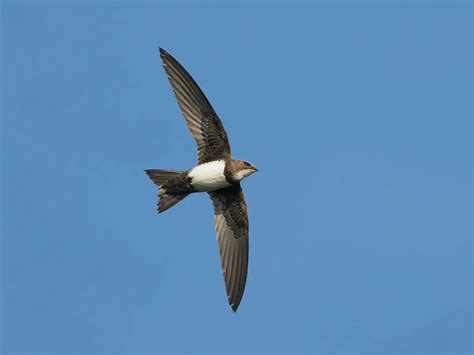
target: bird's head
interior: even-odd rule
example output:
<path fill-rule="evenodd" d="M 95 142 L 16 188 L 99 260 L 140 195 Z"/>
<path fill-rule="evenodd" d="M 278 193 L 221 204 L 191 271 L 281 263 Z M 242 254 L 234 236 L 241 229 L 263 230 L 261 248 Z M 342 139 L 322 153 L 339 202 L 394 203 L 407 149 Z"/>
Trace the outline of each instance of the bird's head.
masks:
<path fill-rule="evenodd" d="M 258 170 L 254 165 L 246 161 L 242 160 L 235 160 L 235 164 L 234 177 L 235 180 L 240 181 L 244 179 L 246 177 L 252 174 Z"/>

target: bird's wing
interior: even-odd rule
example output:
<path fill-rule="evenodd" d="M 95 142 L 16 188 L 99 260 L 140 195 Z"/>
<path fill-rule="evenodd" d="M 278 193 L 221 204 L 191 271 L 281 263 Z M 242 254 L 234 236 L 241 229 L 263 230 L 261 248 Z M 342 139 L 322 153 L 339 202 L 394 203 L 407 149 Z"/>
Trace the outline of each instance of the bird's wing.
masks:
<path fill-rule="evenodd" d="M 224 159 L 231 156 L 231 150 L 227 135 L 221 121 L 214 110 L 206 97 L 192 77 L 177 60 L 160 47 L 160 55 L 162 59 L 164 68 L 166 72 L 188 127 L 197 143 L 198 149 L 198 159 L 200 164 L 215 160 Z"/>
<path fill-rule="evenodd" d="M 246 281 L 248 265 L 249 246 L 247 209 L 244 194 L 239 184 L 209 193 L 213 202 L 215 213 L 215 225 L 219 247 L 222 268 L 229 302 L 234 312 L 237 310 L 244 292 Z"/>

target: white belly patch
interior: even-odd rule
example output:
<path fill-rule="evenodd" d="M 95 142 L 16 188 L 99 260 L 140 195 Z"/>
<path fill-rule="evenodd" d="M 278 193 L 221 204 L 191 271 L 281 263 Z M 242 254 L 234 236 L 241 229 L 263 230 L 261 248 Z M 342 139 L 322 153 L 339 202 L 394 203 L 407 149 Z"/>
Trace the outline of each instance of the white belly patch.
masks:
<path fill-rule="evenodd" d="M 191 179 L 191 183 L 192 187 L 198 191 L 206 192 L 213 191 L 227 187 L 231 186 L 226 180 L 224 174 L 225 162 L 222 160 L 206 163 L 202 164 L 195 167 L 189 171 L 188 175 Z"/>

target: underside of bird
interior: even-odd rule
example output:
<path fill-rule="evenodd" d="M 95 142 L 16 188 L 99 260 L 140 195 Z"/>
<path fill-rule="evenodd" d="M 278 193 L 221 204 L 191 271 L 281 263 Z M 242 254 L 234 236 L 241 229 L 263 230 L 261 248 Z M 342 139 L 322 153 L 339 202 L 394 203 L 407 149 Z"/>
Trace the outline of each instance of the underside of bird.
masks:
<path fill-rule="evenodd" d="M 153 169 L 145 171 L 158 187 L 158 212 L 163 213 L 193 192 L 205 192 L 209 193 L 214 209 L 214 219 L 224 280 L 229 304 L 234 312 L 239 308 L 245 289 L 248 267 L 249 245 L 249 224 L 245 197 L 239 181 L 257 170 L 253 165 L 245 161 L 231 159 L 231 149 L 227 134 L 219 117 L 202 91 L 194 80 L 182 65 L 166 51 L 160 48 L 160 53 L 166 73 L 183 115 L 185 122 L 197 144 L 198 156 L 198 165 L 191 169 L 186 171 Z"/>

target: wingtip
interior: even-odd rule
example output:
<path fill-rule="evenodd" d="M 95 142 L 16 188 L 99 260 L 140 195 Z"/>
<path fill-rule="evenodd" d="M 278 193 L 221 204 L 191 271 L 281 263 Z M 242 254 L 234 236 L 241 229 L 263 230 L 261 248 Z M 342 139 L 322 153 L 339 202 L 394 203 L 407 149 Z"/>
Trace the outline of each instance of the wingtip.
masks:
<path fill-rule="evenodd" d="M 157 208 L 157 212 L 158 214 L 162 214 L 165 210 L 163 208 L 158 201 Z"/>
<path fill-rule="evenodd" d="M 231 304 L 231 308 L 234 313 L 236 313 L 237 310 L 239 306 L 238 304 Z"/>
<path fill-rule="evenodd" d="M 161 47 L 159 47 L 159 52 L 161 57 L 162 56 L 169 55 L 168 52 Z"/>

